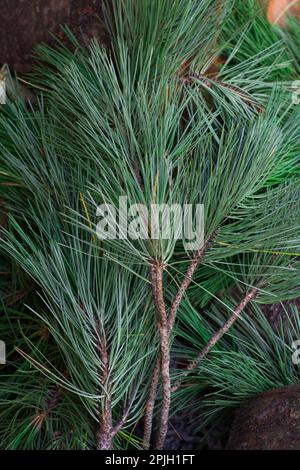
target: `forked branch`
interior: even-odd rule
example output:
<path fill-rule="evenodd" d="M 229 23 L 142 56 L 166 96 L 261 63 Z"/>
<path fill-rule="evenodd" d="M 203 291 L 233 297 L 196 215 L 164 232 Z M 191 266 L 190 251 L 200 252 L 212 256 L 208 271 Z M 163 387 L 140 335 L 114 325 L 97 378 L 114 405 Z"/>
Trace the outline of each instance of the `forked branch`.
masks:
<path fill-rule="evenodd" d="M 200 249 L 195 252 L 192 261 L 191 261 L 183 280 L 179 287 L 171 306 L 169 315 L 167 321 L 169 344 L 177 313 L 184 296 L 191 282 L 195 272 L 201 262 L 213 239 L 215 234 L 213 232 L 207 239 Z M 151 382 L 148 399 L 146 405 L 144 423 L 144 428 L 143 445 L 144 449 L 149 449 L 153 423 L 154 408 L 156 400 L 159 381 L 161 368 L 161 359 L 159 354 L 156 360 Z"/>

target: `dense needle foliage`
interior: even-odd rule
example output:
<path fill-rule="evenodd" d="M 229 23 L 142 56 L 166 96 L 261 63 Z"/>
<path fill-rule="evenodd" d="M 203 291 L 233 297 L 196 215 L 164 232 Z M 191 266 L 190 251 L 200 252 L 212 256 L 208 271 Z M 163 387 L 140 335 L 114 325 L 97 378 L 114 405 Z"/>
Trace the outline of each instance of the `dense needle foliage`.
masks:
<path fill-rule="evenodd" d="M 1 298 L 0 338 L 7 342 L 7 366 L 0 366 L 0 447 L 7 449 L 109 449 L 164 447 L 170 413 L 199 399 L 199 425 L 259 391 L 297 381 L 299 376 L 289 361 L 290 343 L 284 340 L 284 332 L 274 333 L 262 315 L 259 305 L 297 298 L 299 289 L 300 213 L 299 163 L 300 159 L 300 108 L 291 100 L 291 86 L 299 67 L 296 47 L 300 28 L 294 21 L 287 34 L 273 29 L 251 1 L 183 0 L 115 0 L 105 3 L 105 17 L 112 44 L 109 51 L 96 42 L 83 49 L 67 30 L 73 51 L 58 43 L 55 49 L 40 45 L 37 69 L 30 79 L 33 89 L 38 90 L 36 103 L 26 104 L 15 96 L 0 111 L 0 195 L 6 220 L 1 231 Z M 172 225 L 169 238 L 98 240 L 96 207 L 103 202 L 117 205 L 120 197 L 126 195 L 129 204 L 204 204 L 204 243 L 201 249 L 190 252 L 176 236 L 177 227 Z M 290 337 L 300 334 L 298 320 L 291 319 Z M 209 385 L 211 394 L 203 400 L 199 398 Z M 4 294 L 13 291 L 12 300 Z"/>

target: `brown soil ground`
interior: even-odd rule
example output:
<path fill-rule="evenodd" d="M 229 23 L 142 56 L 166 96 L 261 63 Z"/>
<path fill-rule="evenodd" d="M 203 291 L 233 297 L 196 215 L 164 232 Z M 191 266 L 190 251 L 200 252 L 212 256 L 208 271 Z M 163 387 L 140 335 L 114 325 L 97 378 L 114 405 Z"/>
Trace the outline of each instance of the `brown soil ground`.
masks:
<path fill-rule="evenodd" d="M 11 69 L 19 73 L 24 73 L 29 71 L 32 66 L 32 53 L 37 44 L 44 42 L 50 44 L 54 42 L 49 33 L 50 31 L 64 41 L 64 33 L 62 32 L 61 25 L 68 25 L 75 34 L 81 43 L 87 43 L 93 36 L 103 43 L 107 43 L 107 39 L 101 15 L 101 0 L 1 0 L 0 57 L 0 64 L 7 63 Z"/>

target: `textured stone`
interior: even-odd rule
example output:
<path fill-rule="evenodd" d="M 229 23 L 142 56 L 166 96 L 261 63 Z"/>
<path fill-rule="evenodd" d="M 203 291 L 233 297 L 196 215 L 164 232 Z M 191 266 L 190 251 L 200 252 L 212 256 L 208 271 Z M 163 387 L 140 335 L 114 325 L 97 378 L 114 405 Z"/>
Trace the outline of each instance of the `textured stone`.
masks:
<path fill-rule="evenodd" d="M 296 384 L 272 390 L 258 395 L 251 399 L 243 405 L 236 411 L 230 435 L 228 448 L 232 450 L 300 450 L 300 385 Z"/>

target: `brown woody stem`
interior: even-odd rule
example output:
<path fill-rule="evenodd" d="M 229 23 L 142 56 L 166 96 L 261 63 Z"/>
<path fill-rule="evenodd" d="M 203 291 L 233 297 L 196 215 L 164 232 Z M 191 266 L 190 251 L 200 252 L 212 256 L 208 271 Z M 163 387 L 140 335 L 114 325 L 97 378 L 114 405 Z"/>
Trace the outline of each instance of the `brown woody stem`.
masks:
<path fill-rule="evenodd" d="M 100 424 L 99 429 L 97 433 L 97 450 L 112 450 L 112 436 L 113 438 L 112 417 L 111 398 L 108 394 L 104 399 L 104 406 L 101 411 Z M 98 345 L 102 366 L 101 383 L 104 388 L 106 386 L 109 374 L 109 359 L 107 350 L 105 342 L 97 344 Z"/>
<path fill-rule="evenodd" d="M 156 449 L 161 450 L 163 447 L 167 431 L 170 405 L 171 399 L 170 365 L 170 355 L 169 340 L 168 321 L 163 292 L 163 267 L 161 263 L 156 260 L 151 266 L 150 273 L 153 297 L 156 313 L 158 327 L 160 338 L 161 373 L 162 383 L 162 391 L 163 395 L 162 400 L 162 406 L 158 434 L 156 444 Z"/>
<path fill-rule="evenodd" d="M 150 446 L 151 434 L 152 434 L 153 418 L 155 404 L 157 395 L 157 391 L 159 382 L 160 374 L 160 355 L 158 355 L 156 359 L 156 363 L 154 368 L 150 385 L 149 393 L 146 405 L 145 411 L 144 424 L 143 447 L 146 450 L 148 450 Z"/>
<path fill-rule="evenodd" d="M 128 406 L 123 415 L 121 419 L 113 427 L 112 420 L 112 414 L 111 399 L 109 395 L 105 400 L 104 412 L 101 417 L 100 426 L 99 430 L 97 434 L 97 450 L 110 450 L 113 448 L 112 439 L 123 427 L 127 420 L 130 408 L 130 406 Z M 101 349 L 101 355 L 103 366 L 102 382 L 103 386 L 108 377 L 109 371 L 109 366 L 108 355 L 105 347 L 104 349 Z"/>
<path fill-rule="evenodd" d="M 116 435 L 123 427 L 125 424 L 127 420 L 130 409 L 130 406 L 128 406 L 128 407 L 124 413 L 122 417 L 116 424 L 112 429 L 112 437 Z"/>
<path fill-rule="evenodd" d="M 240 316 L 243 311 L 248 304 L 255 298 L 258 292 L 258 288 L 254 287 L 249 291 L 247 293 L 228 320 L 225 323 L 212 337 L 207 344 L 204 349 L 200 352 L 195 360 L 189 362 L 180 380 L 176 382 L 172 388 L 172 392 L 176 391 L 180 385 L 184 377 L 186 377 L 190 371 L 194 370 L 198 365 L 199 361 L 206 357 L 211 350 L 216 344 L 224 335 L 231 327 Z"/>
<path fill-rule="evenodd" d="M 202 261 L 204 256 L 210 245 L 215 234 L 212 234 L 204 243 L 200 249 L 195 252 L 192 260 L 189 266 L 182 282 L 180 286 L 172 303 L 168 319 L 168 324 L 169 334 L 171 335 L 175 321 L 177 312 L 179 307 L 186 292 L 192 281 L 195 272 L 199 265 Z"/>
<path fill-rule="evenodd" d="M 105 409 L 102 414 L 100 422 L 100 427 L 97 434 L 97 450 L 112 450 L 112 440 L 113 436 L 112 429 L 112 421 L 111 406 L 111 402 L 108 398 L 105 405 Z"/>
<path fill-rule="evenodd" d="M 205 242 L 201 248 L 195 252 L 192 260 L 188 268 L 183 280 L 171 305 L 170 312 L 167 320 L 168 324 L 168 329 L 169 341 L 170 339 L 175 321 L 177 312 L 183 298 L 192 280 L 194 273 L 203 259 L 205 253 L 209 247 L 215 234 L 212 234 Z M 153 423 L 153 418 L 158 386 L 159 382 L 161 363 L 160 356 L 158 356 L 156 362 L 153 373 L 150 388 L 148 399 L 146 405 L 144 424 L 144 428 L 143 445 L 144 449 L 149 449 Z"/>

